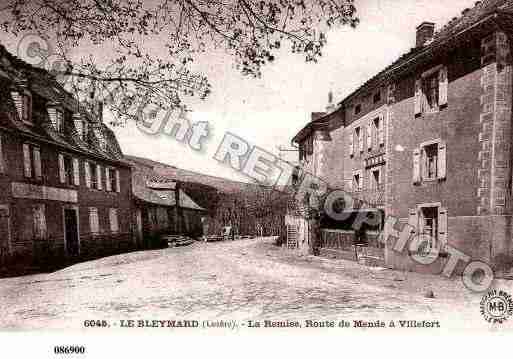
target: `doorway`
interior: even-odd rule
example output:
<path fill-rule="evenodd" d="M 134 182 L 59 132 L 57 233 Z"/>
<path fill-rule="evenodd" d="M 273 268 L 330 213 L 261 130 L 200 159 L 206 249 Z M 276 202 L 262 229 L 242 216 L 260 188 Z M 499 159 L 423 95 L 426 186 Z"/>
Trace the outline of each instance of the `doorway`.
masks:
<path fill-rule="evenodd" d="M 78 224 L 78 210 L 74 208 L 64 208 L 64 228 L 66 249 L 67 255 L 72 256 L 78 256 L 80 251 L 79 237 Z"/>
<path fill-rule="evenodd" d="M 11 232 L 10 223 L 10 216 L 9 207 L 6 205 L 0 205 L 0 259 L 4 255 L 10 253 L 11 246 L 10 239 L 10 230 Z"/>
<path fill-rule="evenodd" d="M 137 209 L 136 212 L 136 225 L 137 241 L 139 244 L 142 240 L 143 234 L 143 230 L 142 213 L 141 209 Z"/>

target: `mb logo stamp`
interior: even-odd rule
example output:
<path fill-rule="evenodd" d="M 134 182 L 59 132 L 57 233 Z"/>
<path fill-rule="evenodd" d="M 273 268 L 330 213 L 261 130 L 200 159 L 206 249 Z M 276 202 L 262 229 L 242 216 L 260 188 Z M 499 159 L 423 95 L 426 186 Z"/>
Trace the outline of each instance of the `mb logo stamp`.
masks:
<path fill-rule="evenodd" d="M 495 289 L 488 292 L 482 299 L 480 303 L 480 309 L 481 313 L 487 322 L 494 324 L 497 323 L 501 324 L 507 320 L 513 313 L 513 300 L 512 296 L 508 293 L 501 290 L 495 290 Z"/>

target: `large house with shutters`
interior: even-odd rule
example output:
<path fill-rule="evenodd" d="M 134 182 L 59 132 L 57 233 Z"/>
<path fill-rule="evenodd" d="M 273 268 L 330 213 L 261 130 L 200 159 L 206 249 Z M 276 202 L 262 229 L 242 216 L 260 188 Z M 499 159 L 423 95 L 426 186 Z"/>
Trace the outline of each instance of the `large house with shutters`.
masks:
<path fill-rule="evenodd" d="M 4 47 L 0 45 L 0 234 L 0 259 L 50 255 L 64 257 L 96 255 L 107 247 L 113 250 L 131 247 L 131 167 L 123 158 L 119 145 L 113 133 L 102 121 L 102 107 L 87 111 L 46 71 L 33 67 L 10 54 Z"/>
<path fill-rule="evenodd" d="M 443 250 L 447 244 L 476 260 L 481 260 L 498 267 L 510 258 L 513 250 L 512 141 L 512 90 L 513 60 L 511 49 L 513 38 L 513 0 L 487 0 L 476 2 L 474 7 L 463 12 L 437 31 L 434 23 L 424 22 L 416 28 L 416 46 L 337 104 L 331 102 L 325 112 L 312 114 L 312 120 L 292 139 L 299 147 L 302 169 L 322 179 L 333 189 L 343 189 L 360 203 L 351 207 L 354 212 L 380 213 L 378 217 L 396 220 L 396 229 L 400 231 L 402 224 L 410 224 L 413 234 L 428 234 L 434 244 Z M 422 266 L 414 262 L 408 250 L 398 253 L 387 245 L 382 250 L 383 259 L 388 267 L 440 273 L 449 257 L 443 254 L 431 266 Z M 341 247 L 334 233 L 351 234 L 351 227 L 341 221 L 327 221 L 321 224 L 321 248 L 334 249 Z M 383 220 L 368 231 L 383 229 Z"/>

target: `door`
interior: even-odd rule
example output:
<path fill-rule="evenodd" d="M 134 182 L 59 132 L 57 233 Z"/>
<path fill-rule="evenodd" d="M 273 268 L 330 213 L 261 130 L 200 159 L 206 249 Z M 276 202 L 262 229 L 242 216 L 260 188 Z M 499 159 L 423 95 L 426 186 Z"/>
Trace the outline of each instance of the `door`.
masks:
<path fill-rule="evenodd" d="M 10 252 L 10 217 L 9 208 L 4 205 L 0 205 L 0 257 Z"/>
<path fill-rule="evenodd" d="M 77 209 L 64 209 L 65 233 L 66 246 L 67 254 L 71 256 L 75 256 L 79 254 L 79 239 L 77 217 Z"/>

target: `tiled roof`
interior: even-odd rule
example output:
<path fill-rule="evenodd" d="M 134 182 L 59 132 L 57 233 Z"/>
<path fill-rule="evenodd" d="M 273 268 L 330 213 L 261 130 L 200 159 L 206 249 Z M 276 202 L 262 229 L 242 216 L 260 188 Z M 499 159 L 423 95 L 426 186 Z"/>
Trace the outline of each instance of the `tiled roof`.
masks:
<path fill-rule="evenodd" d="M 136 163 L 132 162 L 133 167 L 132 174 L 133 195 L 138 199 L 153 204 L 164 206 L 175 206 L 176 204 L 175 191 L 171 189 L 157 189 L 153 186 L 148 186 L 149 183 L 158 183 L 162 184 L 162 188 L 166 187 L 171 188 L 175 188 L 176 183 L 174 181 L 159 175 L 150 168 Z M 184 191 L 180 189 L 180 207 L 182 208 L 205 211 L 206 210 L 194 202 Z M 163 186 L 164 182 L 168 184 L 168 186 Z"/>
<path fill-rule="evenodd" d="M 461 32 L 469 28 L 496 11 L 507 12 L 513 11 L 513 0 L 485 0 L 477 3 L 474 7 L 466 11 L 462 12 L 462 16 L 454 18 L 434 34 L 433 40 L 429 42 L 424 46 L 419 48 L 413 48 L 407 53 L 403 55 L 389 66 L 367 81 L 344 100 L 340 102 L 341 104 L 362 90 L 383 78 L 394 70 L 401 67 L 411 60 L 421 54 L 428 53 L 432 51 L 446 41 L 452 38 Z"/>
<path fill-rule="evenodd" d="M 32 66 L 10 54 L 0 43 L 0 96 L 2 100 L 0 104 L 0 126 L 23 133 L 36 139 L 60 146 L 70 150 L 128 165 L 128 162 L 123 160 L 123 154 L 114 133 L 103 123 L 92 120 L 93 116 L 83 108 L 73 96 L 62 88 L 60 84 L 46 71 Z M 20 120 L 11 97 L 11 87 L 21 79 L 27 80 L 28 89 L 48 102 L 58 102 L 65 108 L 72 112 L 81 112 L 83 119 L 89 123 L 89 132 L 86 139 L 81 139 L 77 132 L 73 120 L 66 121 L 63 133 L 57 132 L 51 123 L 48 114 L 45 109 L 33 108 L 32 120 L 33 125 L 26 124 Z M 106 148 L 102 150 L 94 130 L 99 131 L 106 140 Z"/>
<path fill-rule="evenodd" d="M 358 88 L 338 104 L 341 105 L 362 91 L 372 87 L 377 84 L 391 74 L 396 70 L 401 68 L 409 62 L 417 57 L 431 52 L 448 40 L 454 37 L 461 32 L 471 27 L 495 12 L 508 13 L 513 14 L 513 0 L 483 0 L 485 1 L 476 2 L 474 7 L 463 11 L 461 16 L 453 19 L 434 34 L 433 40 L 428 43 L 424 46 L 419 48 L 413 48 L 408 52 L 402 55 L 390 65 L 367 81 Z M 305 135 L 312 126 L 318 123 L 322 125 L 333 112 L 310 122 L 294 137 L 293 141 L 296 141 L 300 137 Z M 335 112 L 344 107 L 340 106 Z"/>

